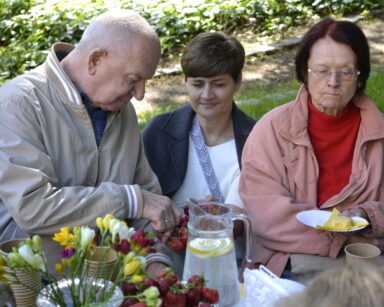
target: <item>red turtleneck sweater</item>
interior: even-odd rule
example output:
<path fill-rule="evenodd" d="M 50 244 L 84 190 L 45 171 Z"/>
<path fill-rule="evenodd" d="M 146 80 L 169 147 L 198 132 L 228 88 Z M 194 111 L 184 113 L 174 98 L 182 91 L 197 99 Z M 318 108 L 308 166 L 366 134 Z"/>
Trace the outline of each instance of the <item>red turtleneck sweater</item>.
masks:
<path fill-rule="evenodd" d="M 308 130 L 319 166 L 319 177 L 317 185 L 317 206 L 319 207 L 328 199 L 339 192 L 348 184 L 351 173 L 353 155 L 355 146 L 356 139 L 360 123 L 360 112 L 358 108 L 352 104 L 348 104 L 342 112 L 335 116 L 330 116 L 320 112 L 316 109 L 308 99 L 309 114 L 308 121 Z"/>

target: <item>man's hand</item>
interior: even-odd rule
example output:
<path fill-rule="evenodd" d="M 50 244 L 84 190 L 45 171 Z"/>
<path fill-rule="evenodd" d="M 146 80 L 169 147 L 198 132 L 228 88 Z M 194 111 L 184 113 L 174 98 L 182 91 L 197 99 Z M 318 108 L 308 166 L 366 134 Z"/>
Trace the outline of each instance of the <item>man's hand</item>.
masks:
<path fill-rule="evenodd" d="M 169 231 L 173 229 L 179 222 L 181 214 L 179 210 L 172 202 L 168 197 L 156 194 L 143 190 L 142 191 L 144 208 L 143 206 L 143 218 L 149 219 L 153 228 L 158 231 Z"/>

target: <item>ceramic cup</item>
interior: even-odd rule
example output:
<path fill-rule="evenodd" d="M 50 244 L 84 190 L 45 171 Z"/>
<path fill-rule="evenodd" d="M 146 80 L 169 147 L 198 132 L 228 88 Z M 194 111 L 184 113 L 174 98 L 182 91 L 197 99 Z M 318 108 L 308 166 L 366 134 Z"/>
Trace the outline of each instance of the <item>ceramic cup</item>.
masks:
<path fill-rule="evenodd" d="M 86 258 L 85 263 L 87 267 L 87 271 L 86 275 L 89 277 L 101 278 L 114 281 L 119 273 L 119 267 L 117 267 L 117 256 L 116 251 L 110 250 L 106 247 L 102 246 L 97 246 L 92 254 L 88 254 Z"/>
<path fill-rule="evenodd" d="M 359 263 L 363 262 L 372 264 L 376 264 L 381 253 L 380 249 L 376 246 L 371 244 L 363 243 L 354 243 L 352 244 L 346 245 L 344 249 L 346 256 L 346 260 L 347 264 L 352 264 Z"/>
<path fill-rule="evenodd" d="M 10 287 L 11 287 L 17 307 L 32 307 L 36 306 L 36 297 L 40 290 L 40 285 L 41 285 L 39 272 L 37 270 L 33 270 L 28 272 L 22 269 L 18 269 L 12 270 L 7 267 L 4 267 L 5 272 L 4 276 L 11 281 L 16 280 L 15 276 L 11 275 L 12 273 L 16 274 L 17 278 L 22 284 L 11 283 Z M 3 257 L 7 257 L 10 252 L 12 252 L 13 247 L 19 247 L 19 243 L 25 239 L 15 239 L 13 240 L 7 241 L 0 244 L 0 253 Z"/>

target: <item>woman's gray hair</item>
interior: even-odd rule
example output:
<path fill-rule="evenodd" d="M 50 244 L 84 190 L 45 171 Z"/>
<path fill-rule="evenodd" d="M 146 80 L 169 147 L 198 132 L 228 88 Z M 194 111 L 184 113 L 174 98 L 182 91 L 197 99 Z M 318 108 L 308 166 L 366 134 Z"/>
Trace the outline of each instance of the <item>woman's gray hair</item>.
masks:
<path fill-rule="evenodd" d="M 381 267 L 377 267 L 367 264 L 351 265 L 329 269 L 320 273 L 311 281 L 303 292 L 290 296 L 279 301 L 276 307 L 345 307 L 380 307 L 384 306 L 384 269 Z"/>
<path fill-rule="evenodd" d="M 77 46 L 78 49 L 83 50 L 88 50 L 94 48 L 110 49 L 119 50 L 126 50 L 135 38 L 140 37 L 148 38 L 158 40 L 158 37 L 155 31 L 144 18 L 132 10 L 122 9 L 112 9 L 94 18 L 84 32 L 80 41 Z"/>

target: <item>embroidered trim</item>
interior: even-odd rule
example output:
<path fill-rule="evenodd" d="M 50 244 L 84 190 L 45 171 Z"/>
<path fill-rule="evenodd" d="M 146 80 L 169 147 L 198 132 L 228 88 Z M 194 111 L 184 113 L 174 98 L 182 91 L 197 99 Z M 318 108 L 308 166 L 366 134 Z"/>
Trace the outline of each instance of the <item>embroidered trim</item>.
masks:
<path fill-rule="evenodd" d="M 222 203 L 224 203 L 224 199 L 220 189 L 219 183 L 213 168 L 212 164 L 207 147 L 206 147 L 203 135 L 196 115 L 195 115 L 192 126 L 190 134 L 195 150 L 197 155 L 207 184 L 210 191 L 211 195 L 215 197 Z"/>

